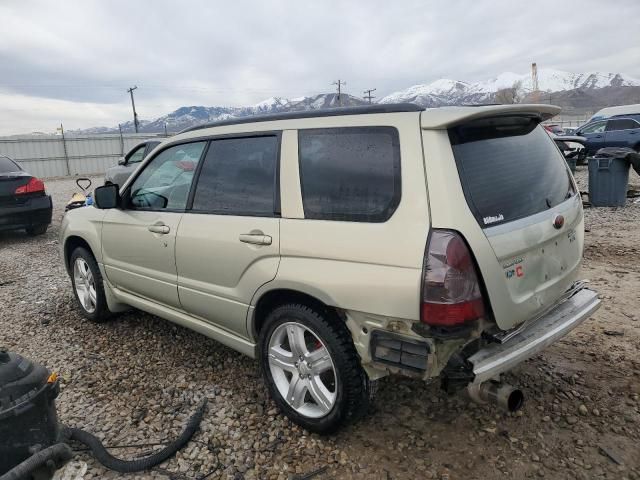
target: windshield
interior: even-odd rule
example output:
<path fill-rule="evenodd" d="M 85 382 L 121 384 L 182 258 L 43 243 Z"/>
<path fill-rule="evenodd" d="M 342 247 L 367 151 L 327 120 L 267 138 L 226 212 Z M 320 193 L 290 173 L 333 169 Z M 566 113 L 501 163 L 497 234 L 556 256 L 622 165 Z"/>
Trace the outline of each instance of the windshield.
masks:
<path fill-rule="evenodd" d="M 523 218 L 554 207 L 573 195 L 575 191 L 564 158 L 546 132 L 532 119 L 523 118 L 515 119 L 503 118 L 469 124 L 453 128 L 448 132 L 466 199 L 481 227 L 487 227 Z"/>

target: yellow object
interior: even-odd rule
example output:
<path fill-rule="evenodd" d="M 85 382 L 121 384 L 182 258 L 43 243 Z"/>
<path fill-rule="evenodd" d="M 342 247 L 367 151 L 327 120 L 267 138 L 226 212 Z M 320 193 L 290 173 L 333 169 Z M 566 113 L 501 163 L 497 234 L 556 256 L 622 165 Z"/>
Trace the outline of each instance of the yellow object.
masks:
<path fill-rule="evenodd" d="M 58 374 L 57 372 L 52 372 L 48 378 L 47 383 L 54 383 L 56 382 L 58 378 Z"/>

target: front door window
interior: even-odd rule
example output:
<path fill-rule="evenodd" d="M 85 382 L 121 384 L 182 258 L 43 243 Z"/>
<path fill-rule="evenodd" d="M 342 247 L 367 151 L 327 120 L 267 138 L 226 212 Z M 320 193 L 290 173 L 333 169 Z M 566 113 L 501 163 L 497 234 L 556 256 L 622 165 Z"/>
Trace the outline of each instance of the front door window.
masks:
<path fill-rule="evenodd" d="M 132 184 L 130 191 L 129 206 L 134 209 L 159 211 L 157 210 L 185 210 L 188 196 L 194 174 L 207 142 L 196 142 L 185 144 L 176 145 L 163 151 L 150 162 Z"/>

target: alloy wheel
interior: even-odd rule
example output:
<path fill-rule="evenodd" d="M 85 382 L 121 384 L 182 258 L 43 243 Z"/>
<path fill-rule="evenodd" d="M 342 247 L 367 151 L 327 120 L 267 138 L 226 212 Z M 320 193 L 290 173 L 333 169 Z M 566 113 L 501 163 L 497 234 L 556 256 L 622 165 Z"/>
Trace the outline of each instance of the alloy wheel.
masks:
<path fill-rule="evenodd" d="M 269 368 L 275 384 L 280 394 L 293 409 L 300 414 L 310 418 L 319 418 L 328 414 L 335 404 L 337 395 L 337 377 L 334 364 L 328 349 L 315 333 L 305 326 L 296 322 L 287 322 L 278 326 L 274 331 L 269 341 L 268 354 Z"/>
<path fill-rule="evenodd" d="M 92 313 L 96 310 L 97 300 L 96 290 L 94 277 L 88 264 L 83 258 L 77 258 L 74 263 L 74 268 L 73 272 L 74 276 L 74 287 L 78 298 L 82 306 L 88 313 Z"/>

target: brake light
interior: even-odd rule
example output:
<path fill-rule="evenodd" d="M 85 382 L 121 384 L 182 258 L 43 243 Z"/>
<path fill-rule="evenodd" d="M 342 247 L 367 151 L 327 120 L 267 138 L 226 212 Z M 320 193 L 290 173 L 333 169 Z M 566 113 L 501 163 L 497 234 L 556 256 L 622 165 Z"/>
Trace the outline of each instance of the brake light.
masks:
<path fill-rule="evenodd" d="M 31 193 L 44 192 L 45 188 L 44 182 L 38 178 L 32 177 L 27 184 L 19 187 L 15 190 L 15 195 L 27 194 Z"/>
<path fill-rule="evenodd" d="M 425 256 L 423 272 L 423 285 L 421 311 L 421 321 L 431 326 L 457 326 L 485 316 L 485 305 L 480 286 L 478 272 L 466 242 L 459 233 L 445 230 L 433 230 L 429 242 Z"/>

